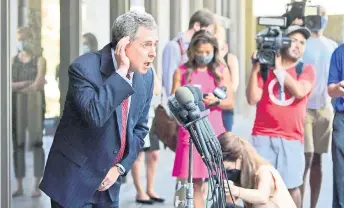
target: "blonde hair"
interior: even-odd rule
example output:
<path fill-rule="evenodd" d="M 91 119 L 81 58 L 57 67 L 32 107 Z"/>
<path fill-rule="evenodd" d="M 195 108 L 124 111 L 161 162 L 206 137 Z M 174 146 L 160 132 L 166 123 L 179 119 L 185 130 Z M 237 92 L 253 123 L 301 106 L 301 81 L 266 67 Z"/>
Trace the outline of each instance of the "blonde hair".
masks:
<path fill-rule="evenodd" d="M 258 169 L 262 165 L 266 165 L 270 163 L 261 157 L 247 140 L 230 132 L 227 132 L 219 136 L 219 140 L 223 154 L 223 160 L 228 161 L 235 162 L 240 156 L 242 161 L 241 164 L 241 171 L 240 186 L 244 188 L 251 189 L 255 189 L 255 175 Z"/>

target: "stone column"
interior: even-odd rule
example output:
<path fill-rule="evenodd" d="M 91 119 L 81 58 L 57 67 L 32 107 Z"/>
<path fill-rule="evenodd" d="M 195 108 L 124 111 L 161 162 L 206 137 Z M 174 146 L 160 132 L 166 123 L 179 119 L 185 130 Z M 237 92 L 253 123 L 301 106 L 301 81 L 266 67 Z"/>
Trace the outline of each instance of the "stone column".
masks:
<path fill-rule="evenodd" d="M 12 127 L 11 122 L 11 102 L 12 98 L 11 93 L 11 80 L 12 78 L 10 70 L 10 55 L 9 51 L 10 35 L 10 20 L 9 16 L 10 6 L 9 7 L 10 1 L 8 0 L 0 0 L 0 23 L 1 27 L 0 40 L 0 68 L 1 66 L 0 75 L 0 116 L 1 114 L 0 123 L 0 134 L 1 138 L 0 143 L 0 164 L 1 168 L 0 175 L 0 207 L 11 207 L 10 178 L 10 150 L 11 132 Z"/>
<path fill-rule="evenodd" d="M 145 11 L 145 0 L 130 0 L 130 10 Z"/>
<path fill-rule="evenodd" d="M 170 1 L 170 35 L 171 39 L 177 36 L 178 32 L 183 32 L 187 30 L 190 16 L 190 9 L 189 1 L 181 0 L 174 0 Z"/>
<path fill-rule="evenodd" d="M 204 0 L 203 2 L 204 8 L 206 8 L 210 10 L 211 12 L 216 13 L 216 0 Z"/>
<path fill-rule="evenodd" d="M 190 17 L 197 11 L 203 8 L 204 4 L 203 5 L 203 0 L 189 0 L 190 2 Z"/>
<path fill-rule="evenodd" d="M 213 3 L 215 3 L 215 13 L 218 15 L 222 16 L 223 15 L 222 10 L 222 0 L 217 0 Z"/>
<path fill-rule="evenodd" d="M 76 0 L 71 1 L 69 0 L 60 0 L 60 54 L 59 77 L 60 87 L 59 85 L 60 91 L 60 115 L 62 116 L 66 96 L 68 88 L 68 69 L 70 64 L 75 58 L 79 56 L 79 43 L 81 35 L 80 12 L 80 1 Z"/>
<path fill-rule="evenodd" d="M 129 11 L 130 6 L 129 8 L 130 3 L 129 0 L 110 0 L 110 28 L 112 28 L 113 24 L 115 20 L 119 15 L 123 14 L 128 11 Z M 110 30 L 110 41 L 111 39 L 111 29 Z"/>
<path fill-rule="evenodd" d="M 245 1 L 229 0 L 229 17 L 231 22 L 230 27 L 230 51 L 238 57 L 239 61 L 239 86 L 236 95 L 236 102 L 235 107 L 237 112 L 244 112 L 243 110 L 247 104 L 245 96 L 246 84 L 246 79 L 245 81 L 246 73 L 246 62 L 245 45 L 246 47 L 245 38 L 246 34 L 245 33 L 245 23 L 246 25 L 245 16 Z"/>
<path fill-rule="evenodd" d="M 28 18 L 27 20 L 28 14 L 28 6 L 29 0 L 18 0 L 18 26 L 21 26 L 28 25 Z"/>
<path fill-rule="evenodd" d="M 256 49 L 256 43 L 255 39 L 256 33 L 256 18 L 254 17 L 253 10 L 253 0 L 245 0 L 246 5 L 245 6 L 245 15 L 246 13 L 245 19 L 246 17 L 245 24 L 245 40 L 246 44 L 245 61 L 247 67 L 246 68 L 246 81 L 248 81 L 249 75 L 251 68 L 251 60 L 250 58 L 252 54 Z"/>
<path fill-rule="evenodd" d="M 157 50 L 157 56 L 154 62 L 154 65 L 161 82 L 162 74 L 162 56 L 163 50 L 165 46 L 170 39 L 170 10 L 165 8 L 171 8 L 169 7 L 170 3 L 170 0 L 164 0 L 163 2 L 160 0 L 146 0 L 145 3 L 146 12 L 152 14 L 157 23 L 158 27 L 159 44 Z"/>

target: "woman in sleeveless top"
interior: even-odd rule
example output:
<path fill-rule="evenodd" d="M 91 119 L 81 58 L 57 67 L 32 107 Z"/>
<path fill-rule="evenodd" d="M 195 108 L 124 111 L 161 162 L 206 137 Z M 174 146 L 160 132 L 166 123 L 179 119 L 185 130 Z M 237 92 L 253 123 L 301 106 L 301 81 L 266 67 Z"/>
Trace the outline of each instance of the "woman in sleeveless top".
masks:
<path fill-rule="evenodd" d="M 159 95 L 160 95 L 161 91 L 161 83 L 158 77 L 154 67 L 152 68 L 154 75 L 154 85 L 152 101 L 150 107 L 148 117 L 148 127 L 150 128 L 150 132 L 146 136 L 144 139 L 145 144 L 142 150 L 139 154 L 138 157 L 134 163 L 131 170 L 132 175 L 134 184 L 136 189 L 136 203 L 150 205 L 154 203 L 162 203 L 166 200 L 160 197 L 154 190 L 154 184 L 157 168 L 159 157 L 160 149 L 160 145 L 158 137 L 152 133 L 152 124 L 155 113 L 155 109 L 161 99 Z M 142 170 L 141 166 L 144 161 L 144 152 L 146 156 L 146 186 L 146 191 L 143 187 L 141 181 L 142 177 L 141 176 Z"/>
<path fill-rule="evenodd" d="M 18 29 L 17 35 L 18 39 L 18 54 L 12 59 L 12 114 L 13 142 L 14 170 L 17 181 L 17 189 L 12 195 L 15 197 L 23 195 L 23 179 L 25 176 L 25 145 L 26 129 L 29 133 L 29 149 L 33 151 L 34 167 L 34 173 L 35 179 L 32 197 L 38 197 L 42 194 L 38 188 L 43 173 L 45 161 L 42 138 L 43 140 L 43 125 L 45 109 L 44 93 L 43 89 L 45 81 L 45 70 L 46 64 L 44 58 L 36 55 L 35 48 L 30 38 L 30 29 L 24 27 Z"/>
<path fill-rule="evenodd" d="M 231 133 L 228 132 L 223 134 L 219 138 L 219 140 L 223 154 L 224 166 L 226 170 L 227 178 L 230 181 L 229 186 L 233 197 L 237 199 L 239 198 L 244 201 L 245 207 L 251 208 L 297 208 L 287 189 L 280 175 L 276 169 L 260 156 L 258 154 L 252 146 L 246 140 Z M 231 201 L 229 191 L 226 187 L 227 201 Z M 225 181 L 225 185 L 227 188 L 227 181 Z"/>
<path fill-rule="evenodd" d="M 222 109 L 231 109 L 233 106 L 233 97 L 231 83 L 228 69 L 220 63 L 218 45 L 216 39 L 207 31 L 202 30 L 195 33 L 190 43 L 187 53 L 189 59 L 187 63 L 181 66 L 174 72 L 172 93 L 174 93 L 178 87 L 185 85 L 191 85 L 199 87 L 203 94 L 208 94 L 203 100 L 206 106 L 210 108 L 209 120 L 213 127 L 216 134 L 218 135 L 226 131 L 222 122 Z M 180 127 L 178 133 L 178 140 L 175 157 L 173 171 L 173 177 L 184 178 L 184 179 L 188 177 L 189 152 L 189 136 L 188 131 Z M 202 191 L 203 180 L 209 177 L 207 169 L 196 149 L 194 147 L 193 164 L 194 202 L 196 208 L 204 208 L 204 201 Z M 214 96 L 213 92 L 216 87 L 224 85 L 227 89 L 227 98 L 223 100 L 220 100 Z"/>
<path fill-rule="evenodd" d="M 226 41 L 226 35 L 225 28 L 220 24 L 216 24 L 215 27 L 215 37 L 217 38 L 220 50 L 221 59 L 228 68 L 230 72 L 231 79 L 233 92 L 235 94 L 238 88 L 239 84 L 239 65 L 237 56 L 229 52 L 228 44 Z M 226 131 L 232 131 L 232 129 L 234 121 L 234 109 L 228 109 L 222 111 L 223 122 L 226 129 Z"/>

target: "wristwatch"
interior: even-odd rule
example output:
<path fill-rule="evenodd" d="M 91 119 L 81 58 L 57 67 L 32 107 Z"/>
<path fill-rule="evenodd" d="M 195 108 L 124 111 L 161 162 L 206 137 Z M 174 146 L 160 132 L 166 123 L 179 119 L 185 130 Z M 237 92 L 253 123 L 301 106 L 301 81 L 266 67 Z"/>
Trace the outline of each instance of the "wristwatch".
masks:
<path fill-rule="evenodd" d="M 125 168 L 120 164 L 118 163 L 114 165 L 119 168 L 118 169 L 118 170 L 121 176 L 125 174 Z"/>

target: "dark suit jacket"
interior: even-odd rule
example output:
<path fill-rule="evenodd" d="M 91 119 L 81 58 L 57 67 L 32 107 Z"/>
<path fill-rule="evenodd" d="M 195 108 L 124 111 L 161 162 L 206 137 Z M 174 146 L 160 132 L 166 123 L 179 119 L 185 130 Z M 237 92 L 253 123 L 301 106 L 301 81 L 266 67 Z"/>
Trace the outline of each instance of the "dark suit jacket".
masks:
<path fill-rule="evenodd" d="M 121 123 L 121 102 L 131 95 L 131 102 L 127 124 L 127 144 L 125 153 L 123 158 L 119 163 L 125 168 L 127 173 L 136 159 L 144 144 L 143 139 L 149 130 L 147 126 L 149 108 L 152 97 L 154 78 L 151 68 L 146 74 L 133 73 L 132 88 L 128 82 L 115 72 L 111 51 L 111 43 L 96 53 L 88 53 L 79 57 L 69 66 L 69 85 L 63 114 L 56 132 L 48 158 L 43 179 L 39 188 L 50 197 L 64 207 L 79 207 L 90 199 L 112 166 L 120 147 Z M 118 193 L 113 186 L 109 189 L 110 197 L 114 199 Z"/>

